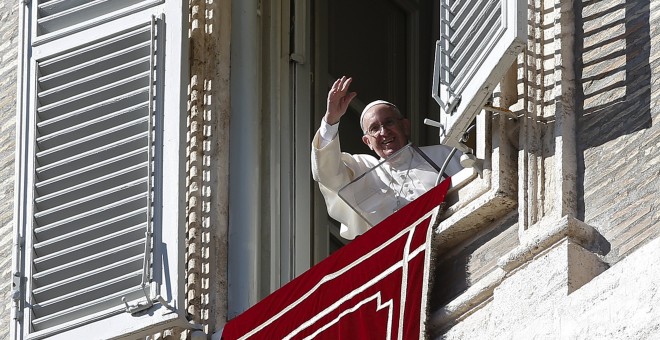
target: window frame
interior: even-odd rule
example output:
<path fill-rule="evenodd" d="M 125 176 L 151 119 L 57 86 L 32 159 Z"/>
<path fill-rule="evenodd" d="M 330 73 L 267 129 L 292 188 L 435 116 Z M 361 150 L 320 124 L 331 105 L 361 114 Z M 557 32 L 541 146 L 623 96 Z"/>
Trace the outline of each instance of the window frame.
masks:
<path fill-rule="evenodd" d="M 449 191 L 447 197 L 448 206 L 442 220 L 435 230 L 437 237 L 436 244 L 441 245 L 438 249 L 438 255 L 445 252 L 476 235 L 484 226 L 516 209 L 518 198 L 517 190 L 518 172 L 516 156 L 517 152 L 506 136 L 506 131 L 516 123 L 512 118 L 486 111 L 482 111 L 476 118 L 476 146 L 475 155 L 483 164 L 483 168 L 480 173 L 474 168 L 467 168 L 452 177 L 452 187 Z"/>

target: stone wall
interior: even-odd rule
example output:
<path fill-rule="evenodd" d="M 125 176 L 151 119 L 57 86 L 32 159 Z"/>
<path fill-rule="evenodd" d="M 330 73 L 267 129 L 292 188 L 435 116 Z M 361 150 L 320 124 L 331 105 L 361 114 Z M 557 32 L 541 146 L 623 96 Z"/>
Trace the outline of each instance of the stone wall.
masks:
<path fill-rule="evenodd" d="M 18 1 L 2 1 L 0 5 L 0 296 L 2 296 L 2 304 L 0 304 L 0 339 L 8 338 L 11 302 L 11 294 L 12 272 L 11 268 L 14 189 L 15 131 L 16 99 L 16 88 L 18 17 Z"/>
<path fill-rule="evenodd" d="M 554 339 L 607 339 L 653 338 L 660 334 L 660 313 L 656 263 L 660 258 L 660 180 L 660 127 L 660 89 L 657 75 L 660 68 L 660 2 L 649 0 L 633 1 L 625 0 L 563 1 L 530 1 L 530 43 L 525 54 L 526 64 L 522 79 L 527 84 L 525 117 L 520 132 L 520 177 L 528 179 L 520 185 L 520 246 L 502 257 L 493 243 L 505 244 L 505 239 L 491 241 L 487 252 L 500 260 L 485 262 L 492 271 L 471 284 L 453 300 L 433 313 L 429 322 L 436 327 L 431 336 L 446 339 L 482 338 L 487 339 L 545 338 Z M 465 268 L 453 268 L 458 273 Z"/>
<path fill-rule="evenodd" d="M 612 0 L 595 1 L 576 1 L 576 62 L 577 78 L 582 84 L 577 87 L 578 133 L 578 197 L 582 198 L 578 213 L 583 220 L 600 231 L 611 244 L 611 250 L 607 257 L 608 262 L 615 263 L 649 240 L 660 236 L 660 182 L 658 178 L 660 174 L 660 88 L 658 80 L 660 76 L 660 2 L 649 0 L 630 1 Z"/>
<path fill-rule="evenodd" d="M 656 278 L 660 275 L 660 268 L 656 265 L 660 259 L 660 239 L 655 239 L 579 288 L 572 290 L 570 264 L 584 265 L 584 263 L 576 263 L 575 244 L 565 239 L 510 274 L 494 292 L 490 302 L 462 319 L 460 323 L 443 334 L 442 339 L 651 339 L 660 334 L 660 293 Z M 578 253 L 580 260 L 586 258 Z"/>

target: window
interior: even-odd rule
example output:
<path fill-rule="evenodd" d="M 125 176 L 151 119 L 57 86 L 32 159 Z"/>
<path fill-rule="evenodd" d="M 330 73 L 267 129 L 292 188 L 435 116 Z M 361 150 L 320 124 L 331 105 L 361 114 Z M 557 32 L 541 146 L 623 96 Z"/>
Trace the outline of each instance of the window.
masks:
<path fill-rule="evenodd" d="M 491 290 L 501 277 L 491 262 L 474 263 L 464 260 L 487 239 L 493 240 L 495 226 L 507 224 L 509 234 L 497 229 L 501 236 L 515 234 L 515 227 L 509 227 L 513 222 L 518 204 L 518 165 L 517 134 L 520 122 L 510 110 L 524 110 L 522 103 L 518 103 L 518 66 L 523 56 L 519 54 L 527 43 L 527 2 L 519 0 L 465 1 L 440 0 L 440 38 L 436 45 L 436 58 L 434 72 L 433 96 L 440 106 L 440 138 L 441 142 L 473 154 L 478 167 L 465 169 L 452 177 L 453 187 L 447 195 L 447 211 L 435 231 L 435 287 L 431 289 L 431 315 L 428 320 L 430 333 L 436 337 L 460 314 L 446 311 L 469 308 L 480 305 L 490 294 L 472 294 L 483 286 Z M 502 249 L 494 249 L 487 254 L 496 258 L 498 253 L 517 245 L 518 238 L 502 245 Z M 474 124 L 477 128 L 470 133 L 470 144 L 461 142 L 464 132 Z M 437 282 L 452 283 L 441 286 Z"/>
<path fill-rule="evenodd" d="M 19 300 L 14 333 L 18 338 L 37 339 L 46 337 L 79 338 L 105 338 L 128 334 L 138 335 L 153 325 L 182 324 L 177 309 L 183 309 L 182 238 L 183 170 L 183 157 L 182 87 L 182 38 L 181 22 L 184 12 L 179 2 L 125 0 L 117 1 L 43 0 L 24 5 L 22 20 L 32 29 L 23 36 L 21 77 L 23 82 L 19 96 L 19 141 L 17 163 L 18 195 L 15 226 L 20 248 L 15 255 L 19 279 L 15 288 Z"/>
<path fill-rule="evenodd" d="M 438 225 L 437 232 L 443 249 L 448 249 L 471 237 L 485 224 L 514 210 L 517 204 L 517 173 L 516 150 L 508 141 L 507 133 L 514 125 L 506 115 L 497 115 L 483 108 L 493 97 L 493 92 L 516 60 L 526 43 L 526 2 L 521 0 L 484 0 L 471 2 L 450 0 L 441 0 L 440 5 L 440 38 L 437 43 L 434 73 L 433 96 L 440 107 L 440 142 L 474 155 L 478 161 L 478 169 L 465 169 L 451 179 L 454 185 L 447 198 L 449 205 L 447 218 Z M 460 141 L 470 124 L 476 124 L 476 148 L 469 148 Z"/>

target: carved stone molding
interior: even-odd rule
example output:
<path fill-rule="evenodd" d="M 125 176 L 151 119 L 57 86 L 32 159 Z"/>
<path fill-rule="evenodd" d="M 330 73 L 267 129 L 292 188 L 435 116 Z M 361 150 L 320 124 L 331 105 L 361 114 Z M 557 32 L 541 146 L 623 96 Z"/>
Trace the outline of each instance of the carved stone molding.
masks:
<path fill-rule="evenodd" d="M 575 216 L 577 208 L 576 171 L 577 162 L 575 96 L 575 73 L 573 67 L 574 54 L 573 49 L 575 17 L 573 11 L 573 1 L 546 1 L 536 0 L 530 2 L 529 40 L 527 49 L 525 53 L 523 87 L 526 116 L 521 120 L 519 164 L 520 179 L 519 184 L 519 213 L 520 233 L 522 238 L 525 231 L 533 227 L 544 218 L 550 216 L 554 219 L 567 215 Z"/>
<path fill-rule="evenodd" d="M 565 216 L 560 219 L 552 222 L 544 222 L 544 228 L 539 228 L 529 233 L 522 243 L 498 261 L 498 266 L 506 272 L 511 272 L 524 264 L 562 240 L 568 239 L 573 243 L 593 252 L 601 255 L 607 251 L 607 243 L 597 230 L 585 223 L 579 220 L 569 216 Z"/>
<path fill-rule="evenodd" d="M 227 264 L 228 184 L 225 179 L 228 175 L 228 157 L 229 93 L 229 54 L 231 15 L 231 2 L 227 0 L 215 0 L 211 1 L 189 0 L 190 18 L 190 80 L 189 84 L 186 179 L 187 192 L 186 247 L 186 308 L 192 321 L 203 326 L 203 333 L 211 334 L 222 326 L 226 319 L 227 303 Z"/>
<path fill-rule="evenodd" d="M 544 221 L 544 228 L 539 228 L 522 243 L 500 259 L 496 268 L 446 305 L 433 313 L 429 319 L 430 327 L 437 334 L 449 328 L 481 308 L 492 300 L 494 292 L 506 279 L 515 274 L 517 270 L 525 265 L 543 257 L 547 252 L 559 247 L 565 247 L 566 253 L 559 262 L 551 263 L 554 268 L 565 273 L 566 280 L 565 285 L 567 295 L 578 289 L 608 268 L 601 259 L 601 255 L 607 251 L 608 244 L 600 234 L 592 227 L 572 217 L 564 216 L 558 220 L 550 221 Z"/>

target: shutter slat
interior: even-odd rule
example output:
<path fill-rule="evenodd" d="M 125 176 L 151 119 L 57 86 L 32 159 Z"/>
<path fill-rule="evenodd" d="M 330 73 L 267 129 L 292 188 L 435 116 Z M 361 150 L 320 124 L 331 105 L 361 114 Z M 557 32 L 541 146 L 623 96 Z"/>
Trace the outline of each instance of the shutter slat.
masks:
<path fill-rule="evenodd" d="M 52 207 L 41 211 L 34 216 L 38 225 L 50 224 L 60 220 L 65 219 L 70 216 L 78 216 L 99 206 L 107 206 L 126 197 L 133 197 L 141 194 L 148 195 L 148 177 L 143 177 L 131 182 L 125 183 L 119 183 L 104 191 L 91 194 L 89 196 L 80 198 L 70 202 L 63 202 Z"/>
<path fill-rule="evenodd" d="M 55 106 L 45 110 L 41 108 L 38 110 L 41 120 L 37 125 L 40 132 L 46 135 L 58 130 L 66 129 L 66 128 L 105 115 L 124 110 L 130 107 L 144 105 L 148 105 L 148 88 L 141 88 L 136 90 L 127 92 L 98 102 L 92 105 L 83 107 L 70 111 L 65 111 L 60 107 Z"/>
<path fill-rule="evenodd" d="M 45 260 L 35 260 L 34 265 L 39 269 L 37 274 L 33 275 L 35 280 L 45 282 L 53 282 L 63 280 L 67 278 L 83 274 L 97 268 L 116 264 L 119 259 L 132 257 L 143 253 L 144 240 L 137 240 L 135 241 L 115 248 L 103 250 L 79 259 L 54 267 L 50 267 L 40 266 Z"/>
<path fill-rule="evenodd" d="M 478 27 L 480 28 L 475 32 L 470 32 L 471 39 L 463 39 L 457 47 L 456 51 L 461 50 L 460 54 L 451 57 L 455 62 L 450 71 L 455 74 L 460 70 L 465 69 L 468 60 L 479 57 L 478 51 L 483 50 L 486 46 L 494 43 L 493 37 L 499 32 L 501 32 L 501 26 L 499 20 L 500 16 L 492 12 L 487 17 L 488 21 Z M 463 77 L 458 76 L 459 79 Z"/>
<path fill-rule="evenodd" d="M 88 53 L 80 54 L 78 58 L 86 60 L 85 62 L 73 65 L 67 68 L 63 68 L 64 65 L 58 65 L 58 71 L 50 74 L 42 75 L 37 79 L 43 90 L 51 90 L 59 86 L 66 84 L 70 77 L 81 78 L 87 78 L 92 76 L 99 70 L 107 70 L 131 63 L 142 58 L 149 56 L 150 48 L 149 42 L 136 42 L 132 45 L 120 51 L 114 52 L 115 49 L 110 46 L 104 46 L 105 48 L 99 51 L 92 51 L 97 53 Z"/>
<path fill-rule="evenodd" d="M 119 156 L 134 150 L 145 148 L 147 145 L 148 131 L 140 134 L 111 143 L 105 146 L 100 146 L 80 154 L 69 157 L 69 158 L 45 164 L 39 163 L 40 166 L 36 169 L 37 175 L 43 177 L 43 179 L 47 179 L 91 165 L 100 160 Z"/>
<path fill-rule="evenodd" d="M 43 2 L 38 5 L 38 9 L 42 17 L 43 16 L 52 15 L 60 12 L 65 11 L 88 2 L 88 0 L 48 0 L 50 1 Z"/>
<path fill-rule="evenodd" d="M 468 2 L 464 4 L 460 8 L 456 8 L 452 10 L 453 16 L 449 19 L 449 24 L 451 28 L 451 41 L 453 42 L 457 40 L 456 37 L 465 35 L 462 32 L 469 29 L 475 25 L 471 25 L 470 18 L 474 17 L 476 13 L 483 13 L 487 12 L 487 8 L 484 8 L 483 0 Z M 496 0 L 490 0 L 493 1 L 498 1 Z"/>
<path fill-rule="evenodd" d="M 83 243 L 75 244 L 66 248 L 61 248 L 56 251 L 35 259 L 35 263 L 42 267 L 53 268 L 65 266 L 86 255 L 91 253 L 98 252 L 109 249 L 121 250 L 124 245 L 130 244 L 143 241 L 146 229 L 146 223 L 129 227 L 119 231 L 106 235 L 99 235 L 94 239 Z"/>
<path fill-rule="evenodd" d="M 38 95 L 38 99 L 42 105 L 41 107 L 44 111 L 56 106 L 61 106 L 67 110 L 74 110 L 87 105 L 91 105 L 101 100 L 117 97 L 118 95 L 149 86 L 150 72 L 148 71 L 142 73 L 133 75 L 88 91 L 82 92 L 70 97 L 62 98 L 53 98 L 49 96 Z"/>
<path fill-rule="evenodd" d="M 57 223 L 58 221 L 65 220 L 73 216 L 84 216 L 96 211 L 113 205 L 114 203 L 142 195 L 147 196 L 147 178 L 143 178 L 129 183 L 123 183 L 104 192 L 91 194 L 88 199 L 82 199 L 67 203 L 36 213 L 34 217 L 37 225 L 47 225 Z"/>
<path fill-rule="evenodd" d="M 39 145 L 50 141 L 55 144 L 62 144 L 66 142 L 57 139 L 71 140 L 64 138 L 70 134 L 83 131 L 87 135 L 101 132 L 109 126 L 114 126 L 127 123 L 136 117 L 145 117 L 148 113 L 148 107 L 146 101 L 137 105 L 133 106 L 98 117 L 94 118 L 75 122 L 77 125 L 67 124 L 70 127 L 48 131 L 43 126 L 40 128 L 41 136 L 36 140 Z"/>
<path fill-rule="evenodd" d="M 44 10 L 37 21 L 40 35 L 50 33 L 83 23 L 85 22 L 139 3 L 145 1 L 137 0 L 90 0 L 84 1 L 76 0 L 55 6 L 43 6 Z"/>
<path fill-rule="evenodd" d="M 36 242 L 41 242 L 51 237 L 61 234 L 68 233 L 78 228 L 82 225 L 90 225 L 107 222 L 116 216 L 125 214 L 145 206 L 146 204 L 146 195 L 140 194 L 112 203 L 106 206 L 99 207 L 93 210 L 74 216 L 35 228 L 34 230 Z"/>
<path fill-rule="evenodd" d="M 117 232 L 123 230 L 128 225 L 136 225 L 146 223 L 146 217 L 147 209 L 144 207 L 139 209 L 110 219 L 93 225 L 90 225 L 80 229 L 76 229 L 67 233 L 59 233 L 53 237 L 43 237 L 44 240 L 35 244 L 34 249 L 36 257 L 43 257 L 50 253 L 54 253 L 60 249 L 73 246 L 73 244 L 88 242 L 95 239 L 99 235 Z"/>
<path fill-rule="evenodd" d="M 459 25 L 453 30 L 451 39 L 453 50 L 451 55 L 454 56 L 458 54 L 470 54 L 465 50 L 465 46 L 472 41 L 478 40 L 483 37 L 479 32 L 501 29 L 501 26 L 487 26 L 486 24 L 493 21 L 493 17 L 499 17 L 501 12 L 498 5 L 500 1 L 492 0 L 480 8 L 473 7 L 471 12 L 467 13 L 467 18 L 462 18 L 457 21 L 452 23 L 452 25 Z"/>
<path fill-rule="evenodd" d="M 469 47 L 469 50 L 475 52 L 479 50 L 488 50 L 492 48 L 496 40 L 502 33 L 500 30 L 489 30 L 484 38 L 479 41 L 476 41 L 474 45 Z M 476 53 L 466 54 L 459 59 L 456 64 L 456 68 L 468 68 L 465 66 L 472 64 L 481 62 L 486 57 L 482 54 Z M 454 87 L 461 90 L 466 87 L 468 82 L 474 74 L 474 72 L 462 72 L 460 76 L 455 78 L 452 83 Z M 499 25 L 499 17 L 492 17 L 497 22 L 492 25 Z M 451 72 L 457 72 L 456 70 Z"/>
<path fill-rule="evenodd" d="M 88 181 L 77 184 L 73 183 L 62 190 L 39 196 L 35 201 L 40 211 L 43 211 L 63 203 L 89 198 L 88 192 L 101 192 L 109 189 L 115 186 L 119 182 L 123 183 L 133 181 L 147 176 L 147 163 L 140 163 L 134 165 L 126 164 L 128 167 L 119 170 L 106 175 L 95 177 Z"/>
<path fill-rule="evenodd" d="M 34 295 L 40 297 L 43 295 L 50 296 L 63 295 L 72 290 L 66 286 L 76 285 L 75 286 L 84 284 L 84 281 L 89 280 L 95 282 L 104 282 L 116 276 L 115 273 L 117 272 L 116 268 L 120 267 L 124 268 L 128 272 L 132 272 L 142 268 L 143 255 L 136 255 L 136 256 L 124 258 L 109 265 L 104 266 L 92 269 L 81 274 L 73 276 L 38 286 L 33 291 Z M 38 283 L 43 283 L 40 279 Z M 42 300 L 48 300 L 45 298 L 41 299 Z"/>
<path fill-rule="evenodd" d="M 33 306 L 33 311 L 37 317 L 44 315 L 56 315 L 57 312 L 69 310 L 94 299 L 103 298 L 119 290 L 124 290 L 133 288 L 140 285 L 141 269 L 130 273 L 115 277 L 107 281 L 93 285 L 86 285 L 83 289 L 75 290 L 67 294 L 48 300 L 43 301 L 38 304 Z"/>
<path fill-rule="evenodd" d="M 123 54 L 132 48 L 150 44 L 150 40 L 151 28 L 147 23 L 134 29 L 129 30 L 125 32 L 120 32 L 115 35 L 94 44 L 76 49 L 70 52 L 51 58 L 40 63 L 41 77 L 47 79 L 51 77 L 67 70 L 75 68 L 79 65 L 83 65 L 90 60 L 97 60 L 108 57 L 112 57 Z"/>
<path fill-rule="evenodd" d="M 72 171 L 64 173 L 59 176 L 53 177 L 40 181 L 35 184 L 36 190 L 39 195 L 47 195 L 54 192 L 62 191 L 69 187 L 72 182 L 77 183 L 81 183 L 89 181 L 98 176 L 103 176 L 121 170 L 128 164 L 137 164 L 147 158 L 143 156 L 147 153 L 146 147 L 142 147 L 112 158 L 104 159 L 82 168 L 76 169 Z M 40 178 L 46 178 L 46 176 L 41 175 Z M 42 173 L 37 172 L 39 176 Z"/>
<path fill-rule="evenodd" d="M 123 312 L 123 303 L 121 299 L 125 297 L 128 301 L 136 300 L 144 297 L 144 293 L 141 288 L 132 287 L 109 295 L 100 297 L 97 299 L 48 315 L 42 317 L 38 317 L 32 320 L 32 325 L 35 331 L 39 331 L 81 318 L 86 317 L 92 314 L 106 311 L 106 313 L 111 314 Z"/>
<path fill-rule="evenodd" d="M 113 141 L 127 139 L 140 134 L 149 128 L 147 125 L 150 117 L 142 117 L 126 123 L 122 124 L 88 135 L 89 131 L 72 131 L 79 133 L 56 134 L 50 135 L 54 138 L 42 139 L 38 145 L 43 151 L 39 152 L 37 156 L 39 163 L 51 162 L 72 157 L 84 153 L 90 148 L 98 149 L 96 145 L 105 145 L 109 144 Z"/>
<path fill-rule="evenodd" d="M 51 103 L 72 97 L 76 94 L 81 93 L 91 88 L 95 89 L 100 88 L 106 84 L 122 83 L 132 75 L 142 73 L 142 75 L 148 77 L 149 73 L 150 56 L 145 56 L 136 58 L 129 62 L 110 68 L 106 68 L 103 70 L 79 79 L 72 81 L 63 80 L 61 84 L 49 84 L 54 86 L 45 91 L 40 92 L 40 101 L 45 104 Z M 53 83 L 54 81 L 63 79 L 53 79 Z"/>
<path fill-rule="evenodd" d="M 117 278 L 117 267 L 121 267 L 122 271 L 129 274 L 124 274 L 135 279 L 139 278 L 143 260 L 141 256 L 135 256 L 129 258 L 123 259 L 115 264 L 92 270 L 84 274 L 62 280 L 50 285 L 38 288 L 34 290 L 35 296 L 45 303 L 58 299 L 62 300 L 62 297 L 79 290 L 84 287 L 106 284 Z M 113 295 L 112 294 L 94 294 L 89 301 L 107 301 L 108 297 Z M 119 305 L 120 301 L 115 301 L 115 305 Z M 50 300 L 49 297 L 56 297 Z M 134 287 L 138 284 L 137 282 Z"/>

